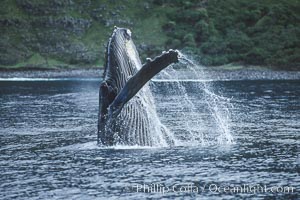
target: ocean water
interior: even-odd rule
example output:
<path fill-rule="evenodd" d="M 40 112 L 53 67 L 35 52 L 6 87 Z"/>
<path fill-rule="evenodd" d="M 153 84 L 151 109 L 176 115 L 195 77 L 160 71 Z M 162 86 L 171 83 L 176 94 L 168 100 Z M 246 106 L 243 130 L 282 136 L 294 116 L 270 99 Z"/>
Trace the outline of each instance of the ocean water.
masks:
<path fill-rule="evenodd" d="M 299 172 L 300 156 L 300 81 L 267 81 L 211 81 L 208 86 L 200 81 L 184 80 L 177 82 L 157 80 L 152 82 L 151 86 L 156 102 L 156 108 L 163 124 L 173 133 L 177 140 L 176 145 L 171 147 L 116 146 L 107 148 L 96 144 L 97 134 L 98 92 L 99 81 L 90 79 L 63 79 L 49 80 L 38 79 L 34 80 L 0 80 L 0 199 L 123 199 L 167 198 L 208 199 L 272 198 L 283 199 L 299 199 L 300 181 Z"/>

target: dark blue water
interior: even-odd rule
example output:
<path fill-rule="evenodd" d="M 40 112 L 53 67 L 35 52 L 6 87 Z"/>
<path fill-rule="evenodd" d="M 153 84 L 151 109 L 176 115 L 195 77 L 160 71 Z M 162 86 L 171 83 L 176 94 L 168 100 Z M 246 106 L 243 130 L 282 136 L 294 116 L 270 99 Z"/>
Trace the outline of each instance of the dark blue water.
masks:
<path fill-rule="evenodd" d="M 0 81 L 0 199 L 96 199 L 118 197 L 133 199 L 156 198 L 166 197 L 172 199 L 179 197 L 206 199 L 228 199 L 251 198 L 263 199 L 270 197 L 281 199 L 299 199 L 300 181 L 299 172 L 300 156 L 300 81 L 229 81 L 212 83 L 213 93 L 230 99 L 230 120 L 227 121 L 230 133 L 234 140 L 232 143 L 208 143 L 215 138 L 208 136 L 216 134 L 216 122 L 210 119 L 202 97 L 203 93 L 196 83 L 183 83 L 195 107 L 193 113 L 173 103 L 178 97 L 166 82 L 156 82 L 152 88 L 155 93 L 156 105 L 161 120 L 183 144 L 175 147 L 160 147 L 150 148 L 117 146 L 110 148 L 96 146 L 96 135 L 98 104 L 98 81 L 66 80 L 62 81 Z M 204 135 L 206 143 L 200 142 L 189 145 L 190 139 L 186 128 L 200 121 L 205 128 L 193 132 Z"/>

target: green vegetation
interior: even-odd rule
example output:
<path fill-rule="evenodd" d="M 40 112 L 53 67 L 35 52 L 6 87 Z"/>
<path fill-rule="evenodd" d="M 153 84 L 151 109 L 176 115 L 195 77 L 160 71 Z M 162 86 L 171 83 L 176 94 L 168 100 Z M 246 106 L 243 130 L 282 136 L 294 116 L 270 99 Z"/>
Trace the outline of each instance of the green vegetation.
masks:
<path fill-rule="evenodd" d="M 281 1 L 277 0 L 255 0 L 251 1 L 245 0 L 152 0 L 146 1 L 132 0 L 128 1 L 104 0 L 99 1 L 89 0 L 55 0 L 51 1 L 41 0 L 3 0 L 0 9 L 1 36 L 0 41 L 0 67 L 10 68 L 31 67 L 45 68 L 88 67 L 94 66 L 102 67 L 104 58 L 104 47 L 114 26 L 125 27 L 132 29 L 134 39 L 142 58 L 155 56 L 167 48 L 177 48 L 198 56 L 201 63 L 210 66 L 229 64 L 270 66 L 282 69 L 300 70 L 300 0 L 294 0 Z"/>
<path fill-rule="evenodd" d="M 0 9 L 0 13 L 1 17 L 0 22 L 1 27 L 0 50 L 0 68 L 20 68 L 24 67 L 37 68 L 86 67 L 103 67 L 105 46 L 112 31 L 114 26 L 125 27 L 129 28 L 133 30 L 133 38 L 137 44 L 142 57 L 153 56 L 163 50 L 163 46 L 166 40 L 166 36 L 162 33 L 161 28 L 167 19 L 160 6 L 154 6 L 150 3 L 142 2 L 138 0 L 132 0 L 121 3 L 119 1 L 111 0 L 92 1 L 90 0 L 55 0 L 51 1 L 43 0 L 3 0 Z"/>
<path fill-rule="evenodd" d="M 169 38 L 167 44 L 178 48 L 184 48 L 199 56 L 203 65 L 221 65 L 231 63 L 238 63 L 256 65 L 274 66 L 286 69 L 300 69 L 300 1 L 296 0 L 279 1 L 273 0 L 266 0 L 262 1 L 258 0 L 251 1 L 245 0 L 228 0 L 224 1 L 218 0 L 200 1 L 156 1 L 156 3 L 176 7 L 175 11 L 168 13 L 170 21 L 163 27 Z"/>

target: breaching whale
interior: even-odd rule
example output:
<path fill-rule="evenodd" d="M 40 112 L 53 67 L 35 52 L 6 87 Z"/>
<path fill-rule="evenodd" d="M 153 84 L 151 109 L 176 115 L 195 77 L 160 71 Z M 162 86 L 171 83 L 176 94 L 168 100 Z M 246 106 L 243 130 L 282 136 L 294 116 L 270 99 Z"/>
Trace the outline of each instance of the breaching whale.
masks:
<path fill-rule="evenodd" d="M 107 45 L 105 59 L 106 57 L 103 76 L 103 80 L 100 85 L 99 94 L 98 134 L 98 143 L 105 145 L 130 145 L 153 146 L 160 143 L 172 144 L 173 140 L 169 136 L 168 131 L 159 120 L 156 111 L 153 97 L 147 83 L 152 77 L 171 64 L 178 62 L 179 54 L 177 50 L 170 50 L 161 54 L 153 59 L 147 59 L 147 61 L 143 66 L 140 60 L 139 55 L 133 42 L 131 36 L 131 31 L 128 29 L 115 27 Z"/>

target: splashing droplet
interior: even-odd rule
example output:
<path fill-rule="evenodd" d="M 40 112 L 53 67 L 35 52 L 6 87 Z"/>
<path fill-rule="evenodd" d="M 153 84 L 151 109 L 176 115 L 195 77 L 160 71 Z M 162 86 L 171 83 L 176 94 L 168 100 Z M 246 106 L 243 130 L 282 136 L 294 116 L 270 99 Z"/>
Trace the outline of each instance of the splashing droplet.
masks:
<path fill-rule="evenodd" d="M 180 138 L 177 142 L 178 145 L 200 145 L 219 144 L 231 144 L 235 142 L 231 134 L 230 126 L 231 122 L 230 113 L 230 108 L 232 108 L 232 104 L 230 103 L 230 99 L 215 93 L 213 85 L 207 81 L 209 78 L 207 73 L 204 73 L 204 67 L 200 65 L 181 52 L 179 52 L 179 66 L 173 65 L 162 71 L 156 78 L 155 82 L 163 81 L 168 91 L 173 91 L 171 92 L 177 96 L 174 99 L 178 108 L 177 116 L 183 115 L 179 123 L 181 127 L 176 129 L 168 128 L 175 132 L 176 137 Z M 195 96 L 196 93 L 202 96 Z"/>

